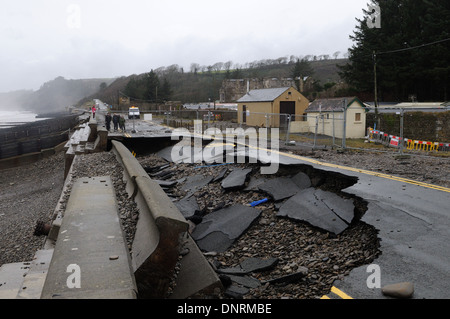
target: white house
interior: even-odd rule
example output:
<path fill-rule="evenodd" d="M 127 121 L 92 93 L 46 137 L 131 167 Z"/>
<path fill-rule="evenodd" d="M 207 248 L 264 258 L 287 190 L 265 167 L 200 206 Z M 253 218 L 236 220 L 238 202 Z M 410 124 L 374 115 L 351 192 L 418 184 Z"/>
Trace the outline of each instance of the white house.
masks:
<path fill-rule="evenodd" d="M 345 134 L 346 138 L 364 138 L 366 134 L 366 113 L 369 111 L 365 104 L 360 101 L 357 97 L 340 97 L 342 98 L 320 99 L 313 101 L 305 111 L 310 132 L 315 132 L 317 126 L 317 133 L 329 136 L 334 136 L 337 138 L 342 138 L 344 130 L 344 120 L 345 118 L 346 127 Z"/>

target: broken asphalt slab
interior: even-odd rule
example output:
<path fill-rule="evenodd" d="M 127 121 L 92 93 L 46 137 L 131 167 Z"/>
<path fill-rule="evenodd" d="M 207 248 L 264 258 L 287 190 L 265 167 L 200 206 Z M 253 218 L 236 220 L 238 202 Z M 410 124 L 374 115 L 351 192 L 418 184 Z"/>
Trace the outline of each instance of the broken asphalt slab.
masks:
<path fill-rule="evenodd" d="M 350 199 L 345 199 L 333 193 L 313 188 L 308 188 L 299 192 L 288 200 L 281 206 L 277 215 L 292 218 L 298 220 L 307 222 L 312 225 L 335 234 L 339 234 L 347 228 L 351 222 L 354 216 L 354 202 Z"/>
<path fill-rule="evenodd" d="M 302 172 L 300 172 L 292 177 L 279 177 L 272 179 L 267 180 L 264 182 L 257 184 L 258 180 L 252 182 L 257 186 L 252 186 L 253 188 L 257 188 L 271 196 L 274 201 L 277 202 L 287 198 L 291 197 L 303 189 L 309 188 L 311 185 L 311 181 L 308 175 Z"/>
<path fill-rule="evenodd" d="M 174 203 L 178 209 L 179 209 L 183 216 L 187 219 L 193 216 L 194 216 L 195 212 L 199 210 L 200 209 L 197 200 L 195 196 L 188 196 L 190 197 L 185 197 L 182 199 Z"/>
<path fill-rule="evenodd" d="M 271 179 L 262 184 L 258 186 L 259 190 L 264 192 L 271 196 L 274 201 L 279 201 L 292 196 L 296 194 L 300 189 L 292 180 L 291 178 L 285 177 L 279 177 L 277 178 Z"/>
<path fill-rule="evenodd" d="M 213 178 L 212 176 L 208 176 L 206 177 L 202 175 L 194 175 L 192 176 L 188 176 L 184 182 L 183 186 L 180 188 L 184 191 L 188 191 L 195 192 L 195 190 L 199 189 L 205 186 L 210 183 Z"/>
<path fill-rule="evenodd" d="M 246 169 L 236 168 L 233 171 L 228 174 L 228 176 L 223 179 L 221 185 L 225 190 L 229 190 L 240 189 L 245 187 L 245 183 L 249 174 L 253 171 L 252 170 L 251 168 Z"/>
<path fill-rule="evenodd" d="M 252 224 L 254 220 L 260 216 L 261 211 L 254 208 L 238 204 L 211 213 L 205 216 L 200 224 L 198 224 L 192 233 L 192 237 L 196 242 L 199 248 L 204 251 L 211 251 L 222 252 L 226 251 L 243 232 Z"/>

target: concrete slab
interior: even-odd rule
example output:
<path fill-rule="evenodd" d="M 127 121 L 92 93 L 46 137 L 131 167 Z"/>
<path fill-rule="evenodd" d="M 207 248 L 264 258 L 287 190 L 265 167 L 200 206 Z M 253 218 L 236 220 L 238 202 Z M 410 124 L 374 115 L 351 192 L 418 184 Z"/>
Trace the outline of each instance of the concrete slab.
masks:
<path fill-rule="evenodd" d="M 273 198 L 274 201 L 280 201 L 284 199 L 288 198 L 294 195 L 301 190 L 294 182 L 291 178 L 287 177 L 280 177 L 276 178 L 270 179 L 264 183 L 258 186 L 259 190 L 263 191 Z"/>
<path fill-rule="evenodd" d="M 0 299 L 16 299 L 18 293 L 24 279 L 24 275 L 28 272 L 29 268 L 29 262 L 20 262 L 18 263 L 3 264 L 0 268 Z"/>
<path fill-rule="evenodd" d="M 229 190 L 240 189 L 245 187 L 245 183 L 249 174 L 252 172 L 252 169 L 245 169 L 235 168 L 229 175 L 222 180 L 222 186 L 225 190 Z"/>
<path fill-rule="evenodd" d="M 180 270 L 177 276 L 175 288 L 170 297 L 170 299 L 183 299 L 197 295 L 195 294 L 203 293 L 214 294 L 216 289 L 221 290 L 223 289 L 221 282 L 216 273 L 198 248 L 191 236 L 188 236 L 187 241 L 184 247 L 188 249 L 189 253 L 182 258 L 180 262 Z"/>
<path fill-rule="evenodd" d="M 110 298 L 135 298 L 137 289 L 130 263 L 130 258 L 120 225 L 115 194 L 110 176 L 81 178 L 74 183 L 68 202 L 42 293 L 41 299 L 66 298 L 80 298 L 87 299 Z M 71 275 L 76 284 L 76 274 L 79 275 L 79 288 L 68 284 Z"/>
<path fill-rule="evenodd" d="M 40 299 L 42 291 L 53 254 L 54 249 L 47 249 L 43 250 L 38 250 L 35 255 L 33 259 L 30 263 L 30 269 L 24 277 L 22 285 L 17 296 L 18 299 Z"/>
<path fill-rule="evenodd" d="M 201 250 L 210 251 L 222 252 L 228 249 L 234 242 L 251 224 L 254 220 L 260 216 L 261 212 L 257 209 L 242 205 L 235 205 L 214 212 L 209 214 L 204 217 L 202 222 L 194 229 L 192 236 Z"/>
<path fill-rule="evenodd" d="M 350 225 L 342 219 L 337 213 L 341 212 L 342 216 L 346 214 L 342 212 L 346 209 L 351 211 L 353 215 L 354 209 L 353 202 L 342 198 L 333 193 L 320 190 L 313 188 L 307 188 L 309 189 L 302 190 L 285 202 L 280 208 L 276 216 L 283 216 L 307 222 L 314 226 L 333 233 L 339 234 L 347 228 Z"/>

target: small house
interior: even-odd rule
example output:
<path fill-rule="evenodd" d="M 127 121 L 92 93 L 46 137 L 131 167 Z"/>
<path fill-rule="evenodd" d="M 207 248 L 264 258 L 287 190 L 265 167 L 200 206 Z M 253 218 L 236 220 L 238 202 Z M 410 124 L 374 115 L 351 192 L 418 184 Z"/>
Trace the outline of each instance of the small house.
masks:
<path fill-rule="evenodd" d="M 249 91 L 237 101 L 238 105 L 238 122 L 246 125 L 260 127 L 285 127 L 288 123 L 288 115 L 290 115 L 292 120 L 303 118 L 304 113 L 309 104 L 309 100 L 293 87 L 284 87 L 280 88 L 258 89 Z"/>
<path fill-rule="evenodd" d="M 366 134 L 366 113 L 370 110 L 356 97 L 340 97 L 342 98 L 318 99 L 312 102 L 306 110 L 309 129 L 310 132 L 316 132 L 320 134 L 342 138 L 344 130 L 344 124 L 346 128 L 345 133 L 345 138 L 364 138 Z"/>

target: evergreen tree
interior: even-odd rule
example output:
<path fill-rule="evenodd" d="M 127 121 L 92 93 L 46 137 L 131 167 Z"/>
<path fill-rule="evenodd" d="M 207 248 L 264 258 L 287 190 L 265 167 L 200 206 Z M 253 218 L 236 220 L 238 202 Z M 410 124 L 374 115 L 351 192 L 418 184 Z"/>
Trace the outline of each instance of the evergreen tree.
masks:
<path fill-rule="evenodd" d="M 305 77 L 310 76 L 314 73 L 313 69 L 310 64 L 307 60 L 303 58 L 304 59 L 297 59 L 297 60 L 294 66 L 291 71 L 291 75 L 294 79 L 297 87 L 297 90 L 300 91 L 300 79 L 304 79 Z"/>
<path fill-rule="evenodd" d="M 160 92 L 160 94 L 158 94 L 158 98 L 161 100 L 165 100 L 166 101 L 170 100 L 173 93 L 170 84 L 166 78 L 164 78 L 162 86 Z"/>
<path fill-rule="evenodd" d="M 446 0 L 372 0 L 372 5 L 378 5 L 380 9 L 381 28 L 374 28 L 369 26 L 366 19 L 373 14 L 367 10 L 363 10 L 365 17 L 359 21 L 353 36 L 349 36 L 355 43 L 349 50 L 349 63 L 341 68 L 341 77 L 360 92 L 374 92 L 375 82 L 377 86 L 378 100 L 405 101 L 412 95 L 416 96 L 419 101 L 443 101 L 449 99 L 450 87 L 450 29 L 450 1 Z"/>

